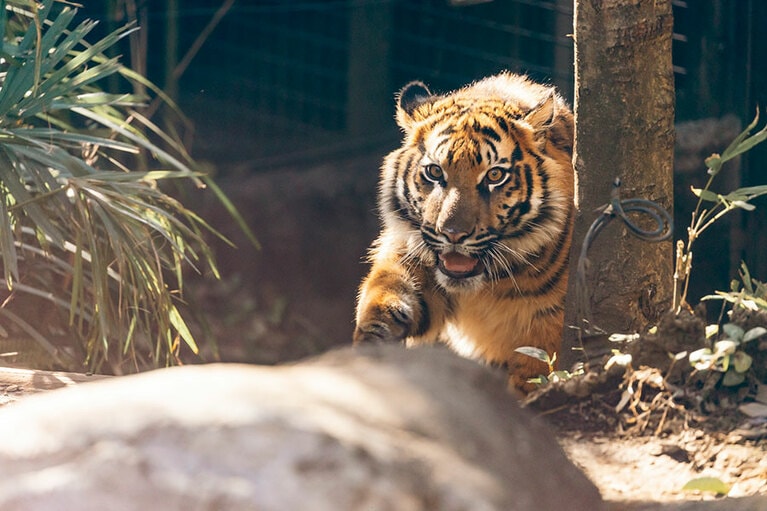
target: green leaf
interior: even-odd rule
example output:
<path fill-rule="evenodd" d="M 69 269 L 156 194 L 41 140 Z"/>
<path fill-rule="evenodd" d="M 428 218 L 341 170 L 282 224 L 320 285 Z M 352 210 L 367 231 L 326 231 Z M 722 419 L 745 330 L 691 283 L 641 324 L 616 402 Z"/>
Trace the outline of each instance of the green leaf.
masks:
<path fill-rule="evenodd" d="M 747 202 L 739 200 L 736 200 L 731 203 L 733 207 L 734 206 L 747 211 L 753 211 L 756 207 L 753 205 Z"/>
<path fill-rule="evenodd" d="M 729 202 L 734 206 L 750 211 L 754 210 L 755 206 L 747 202 L 761 196 L 767 194 L 767 186 L 753 186 L 751 187 L 746 187 L 737 189 L 721 197 L 725 200 Z"/>
<path fill-rule="evenodd" d="M 740 142 L 736 147 L 729 151 L 730 147 L 723 155 L 723 161 L 727 161 L 747 151 L 767 139 L 767 125 L 765 127 L 754 135 Z"/>
<path fill-rule="evenodd" d="M 572 378 L 572 374 L 565 370 L 559 370 L 551 373 L 548 378 L 552 381 L 565 381 Z"/>
<path fill-rule="evenodd" d="M 723 162 L 733 158 L 737 153 L 738 148 L 741 147 L 746 140 L 752 130 L 757 126 L 759 119 L 759 111 L 757 107 L 755 114 L 755 116 L 751 123 L 735 138 L 725 150 L 722 155 Z"/>
<path fill-rule="evenodd" d="M 549 354 L 544 350 L 536 347 L 526 346 L 515 348 L 516 352 L 526 355 L 539 360 L 548 364 L 549 364 L 550 360 Z"/>
<path fill-rule="evenodd" d="M 742 281 L 743 285 L 745 289 L 750 295 L 754 294 L 753 284 L 749 269 L 744 261 L 741 261 L 741 265 L 739 269 L 739 275 Z"/>
<path fill-rule="evenodd" d="M 713 354 L 709 348 L 702 348 L 689 353 L 689 359 L 691 363 L 695 363 L 709 359 L 710 359 Z"/>
<path fill-rule="evenodd" d="M 762 327 L 758 326 L 747 331 L 744 335 L 742 341 L 743 343 L 747 343 L 764 335 L 767 334 L 767 328 Z"/>
<path fill-rule="evenodd" d="M 5 0 L 0 0 L 0 43 L 4 44 L 5 38 L 5 33 L 7 21 L 8 20 Z M 6 53 L 4 47 L 2 52 Z"/>
<path fill-rule="evenodd" d="M 14 161 L 10 154 L 1 150 L 7 148 L 0 146 L 0 179 L 9 194 L 14 198 L 15 206 L 23 205 L 23 211 L 34 223 L 38 229 L 53 240 L 57 245 L 61 245 L 64 241 L 60 230 L 49 217 L 24 184 L 20 175 L 18 163 Z"/>
<path fill-rule="evenodd" d="M 688 481 L 682 488 L 683 491 L 697 491 L 713 493 L 721 495 L 725 495 L 730 492 L 730 487 L 721 480 L 721 479 L 713 477 L 700 477 Z"/>
<path fill-rule="evenodd" d="M 44 297 L 67 312 L 74 335 L 72 353 L 86 352 L 85 362 L 92 372 L 107 364 L 114 372 L 175 363 L 179 341 L 198 354 L 198 346 L 174 302 L 182 298 L 184 271 L 202 261 L 217 275 L 207 234 L 221 236 L 200 217 L 160 189 L 158 180 L 187 179 L 200 187 L 207 184 L 257 245 L 238 212 L 213 182 L 200 172 L 173 129 L 165 132 L 149 118 L 134 110 L 151 98 L 129 94 L 107 94 L 98 89 L 102 79 L 118 73 L 134 86 L 138 82 L 165 100 L 182 117 L 180 111 L 160 89 L 104 52 L 137 28 L 131 24 L 109 33 L 94 45 L 85 41 L 97 23 L 88 20 L 77 25 L 75 11 L 64 5 L 53 8 L 54 0 L 13 0 L 11 10 L 0 9 L 0 41 L 5 61 L 0 72 L 0 249 L 5 283 L 13 283 L 17 290 Z M 35 257 L 47 268 L 45 272 L 16 270 Z M 38 288 L 18 280 L 20 276 L 42 286 Z M 50 276 L 63 278 L 49 282 Z"/>
<path fill-rule="evenodd" d="M 199 349 L 192 335 L 183 319 L 175 306 L 171 306 L 169 318 L 171 323 L 176 330 L 195 355 L 199 353 Z"/>
<path fill-rule="evenodd" d="M 751 356 L 746 353 L 742 351 L 738 351 L 731 356 L 732 367 L 736 372 L 740 373 L 744 373 L 750 369 L 753 360 Z"/>
<path fill-rule="evenodd" d="M 255 235 L 247 224 L 234 205 L 212 178 L 205 176 L 203 180 L 206 186 L 211 189 L 221 203 L 230 215 L 235 221 L 240 229 L 246 236 L 251 243 L 256 249 L 260 249 L 261 246 Z M 231 242 L 225 239 L 223 240 L 227 242 L 231 245 Z"/>
<path fill-rule="evenodd" d="M 717 203 L 722 201 L 722 196 L 716 193 L 703 189 L 691 187 L 692 193 L 704 200 Z"/>
<path fill-rule="evenodd" d="M 767 185 L 759 185 L 753 186 L 739 188 L 731 192 L 726 196 L 728 197 L 731 195 L 736 196 L 734 195 L 744 196 L 752 198 L 766 194 L 767 194 Z"/>
<path fill-rule="evenodd" d="M 745 374 L 737 371 L 734 367 L 727 371 L 726 371 L 722 379 L 722 385 L 726 387 L 732 387 L 737 386 L 741 384 L 745 381 Z"/>
<path fill-rule="evenodd" d="M 723 325 L 723 330 L 725 335 L 730 339 L 739 343 L 743 338 L 745 332 L 743 328 L 733 323 L 728 323 Z"/>
<path fill-rule="evenodd" d="M 16 223 L 14 215 L 7 209 L 5 198 L 8 192 L 0 181 L 0 255 L 2 258 L 5 287 L 11 289 L 14 282 L 19 281 L 18 260 L 13 229 L 14 224 Z"/>

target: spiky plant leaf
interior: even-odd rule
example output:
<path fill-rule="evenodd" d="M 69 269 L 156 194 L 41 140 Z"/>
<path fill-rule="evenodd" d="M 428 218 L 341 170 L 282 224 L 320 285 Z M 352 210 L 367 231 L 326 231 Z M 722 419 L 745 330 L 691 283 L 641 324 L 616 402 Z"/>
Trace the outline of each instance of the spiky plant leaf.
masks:
<path fill-rule="evenodd" d="M 73 26 L 76 11 L 69 6 L 54 5 L 54 1 L 0 1 L 0 32 L 5 60 L 0 61 L 0 245 L 5 286 L 10 294 L 32 294 L 66 310 L 70 327 L 81 342 L 71 352 L 82 352 L 88 370 L 124 371 L 172 363 L 179 358 L 180 341 L 196 354 L 198 347 L 177 306 L 183 286 L 183 266 L 207 266 L 216 271 L 204 234 L 214 231 L 199 216 L 162 191 L 159 182 L 182 179 L 201 185 L 209 179 L 194 170 L 193 162 L 182 145 L 140 112 L 145 97 L 102 92 L 98 86 L 115 73 L 145 85 L 149 82 L 104 53 L 137 28 L 129 24 L 91 44 L 85 40 L 97 23 L 87 20 Z M 28 333 L 34 323 L 0 307 L 0 311 Z M 153 166 L 133 172 L 134 156 L 143 154 Z M 29 335 L 49 352 L 51 344 L 40 331 Z"/>

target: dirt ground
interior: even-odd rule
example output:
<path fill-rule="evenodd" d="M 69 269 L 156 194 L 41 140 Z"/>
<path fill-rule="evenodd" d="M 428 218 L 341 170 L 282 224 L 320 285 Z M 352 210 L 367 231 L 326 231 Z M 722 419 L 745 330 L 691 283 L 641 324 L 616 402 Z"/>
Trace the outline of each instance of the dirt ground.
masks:
<path fill-rule="evenodd" d="M 767 495 L 767 421 L 765 417 L 754 420 L 735 410 L 707 416 L 692 414 L 680 408 L 663 409 L 659 407 L 640 419 L 631 411 L 617 413 L 613 404 L 615 391 L 604 394 L 593 394 L 584 399 L 572 398 L 574 402 L 552 410 L 536 411 L 536 403 L 530 405 L 534 412 L 542 414 L 554 429 L 559 442 L 570 458 L 597 485 L 606 501 L 625 503 L 672 502 L 723 499 L 722 495 L 705 491 L 687 491 L 682 488 L 689 482 L 702 477 L 716 478 L 729 487 L 728 497 Z M 49 381 L 43 389 L 29 380 L 8 378 L 8 373 L 0 373 L 0 407 L 38 391 L 77 383 L 66 375 Z"/>
<path fill-rule="evenodd" d="M 585 375 L 538 390 L 526 399 L 528 407 L 544 416 L 555 429 L 560 443 L 574 463 L 581 468 L 600 489 L 605 500 L 629 502 L 666 502 L 722 499 L 724 495 L 712 490 L 721 483 L 728 497 L 767 495 L 767 385 L 763 379 L 767 357 L 767 342 L 757 340 L 747 348 L 754 362 L 748 377 L 741 385 L 725 386 L 720 371 L 696 371 L 685 357 L 677 357 L 677 364 L 671 362 L 668 353 L 694 349 L 695 337 L 689 333 L 703 328 L 705 322 L 695 314 L 669 315 L 661 321 L 657 332 L 618 346 L 621 356 L 631 355 L 632 359 L 625 367 L 615 363 L 609 370 L 602 369 L 609 355 L 591 361 Z M 763 314 L 736 313 L 733 320 L 748 329 L 764 322 Z M 704 490 L 684 489 L 687 485 L 705 478 L 711 483 Z"/>
<path fill-rule="evenodd" d="M 186 286 L 190 305 L 204 320 L 195 326 L 195 334 L 203 348 L 203 360 L 274 364 L 311 356 L 350 342 L 356 287 L 365 270 L 364 255 L 377 230 L 373 196 L 379 157 L 366 154 L 345 161 L 303 169 L 278 169 L 245 179 L 233 178 L 224 185 L 243 215 L 250 220 L 263 246 L 259 251 L 248 244 L 228 218 L 203 201 L 204 217 L 235 241 L 239 248 L 215 247 L 224 279 L 213 283 L 191 279 Z M 585 376 L 549 388 L 530 400 L 529 408 L 549 421 L 570 458 L 593 480 L 606 500 L 624 502 L 664 502 L 720 500 L 724 497 L 710 491 L 686 491 L 681 488 L 700 477 L 711 477 L 729 486 L 728 496 L 767 495 L 767 413 L 750 409 L 767 401 L 767 335 L 751 344 L 754 362 L 749 381 L 729 389 L 691 373 L 688 364 L 669 365 L 668 354 L 697 349 L 705 325 L 692 316 L 680 321 L 671 321 L 658 333 L 620 348 L 633 357 L 629 370 L 602 371 L 604 359 L 593 360 Z M 34 390 L 22 384 L 0 380 L 0 406 L 18 399 Z M 0 343 L 4 353 L 17 348 Z M 757 323 L 747 317 L 747 329 Z"/>
<path fill-rule="evenodd" d="M 601 371 L 601 360 L 582 376 L 561 384 L 552 384 L 528 397 L 527 406 L 533 413 L 541 415 L 553 428 L 559 442 L 570 458 L 597 485 L 606 501 L 625 503 L 665 503 L 686 501 L 721 500 L 724 496 L 710 491 L 687 491 L 682 488 L 692 481 L 706 476 L 728 485 L 727 497 L 767 495 L 767 414 L 762 409 L 750 418 L 745 412 L 767 398 L 767 384 L 755 381 L 735 389 L 715 388 L 697 407 L 689 406 L 696 392 L 691 391 L 682 398 L 673 397 L 673 388 L 678 394 L 681 383 L 670 385 L 668 374 L 655 367 L 638 364 L 636 369 L 614 368 L 610 371 Z M 263 363 L 294 359 L 309 351 L 321 349 L 320 343 L 294 341 L 318 336 L 297 318 L 293 309 L 281 312 L 268 307 L 272 314 L 263 313 L 237 314 L 234 310 L 211 317 L 208 326 L 219 338 L 234 341 L 248 328 L 272 342 L 261 343 Z M 3 380 L 0 373 L 0 406 L 13 402 L 39 389 L 30 382 Z M 219 356 L 226 361 L 252 358 L 254 347 L 248 342 L 229 342 L 221 346 Z M 235 295 L 238 303 L 250 311 L 253 300 L 241 292 Z M 651 351 L 654 339 L 642 339 L 644 353 Z M 220 301 L 219 295 L 212 292 L 211 299 Z M 639 364 L 650 361 L 636 357 Z M 764 358 L 755 358 L 759 364 L 764 364 Z"/>
<path fill-rule="evenodd" d="M 528 404 L 533 412 L 542 415 L 552 426 L 560 443 L 574 463 L 581 468 L 598 487 L 606 500 L 616 502 L 668 502 L 720 500 L 724 497 L 713 492 L 682 490 L 687 483 L 702 477 L 714 478 L 729 486 L 728 497 L 767 495 L 767 416 L 748 417 L 739 408 L 749 402 L 754 403 L 757 392 L 766 393 L 767 386 L 753 382 L 736 390 L 722 389 L 711 393 L 705 404 L 688 409 L 686 400 L 675 401 L 672 397 L 673 391 L 662 383 L 665 375 L 654 366 L 656 361 L 638 354 L 636 369 L 579 392 L 545 393 Z M 318 340 L 315 323 L 308 327 L 304 313 L 289 306 L 281 309 L 260 298 L 264 311 L 248 316 L 247 327 L 252 335 L 258 335 L 261 354 L 254 353 L 251 342 L 234 343 L 229 346 L 235 352 L 224 354 L 224 358 L 249 358 L 255 355 L 267 363 L 283 358 L 289 360 L 305 356 L 305 350 L 318 349 L 331 343 Z M 630 386 L 634 391 L 633 398 L 619 411 L 615 411 Z M 221 327 L 221 338 L 235 339 L 236 335 L 229 328 Z M 640 351 L 652 352 L 656 344 L 651 340 L 636 341 L 647 348 Z M 341 331 L 337 345 L 349 344 Z M 243 304 L 254 302 L 243 297 L 234 302 Z M 245 330 L 234 321 L 235 328 L 241 335 Z M 295 343 L 290 339 L 307 339 L 302 343 Z M 235 314 L 230 307 L 227 314 Z M 351 328 L 351 321 L 344 326 Z"/>
<path fill-rule="evenodd" d="M 767 432 L 744 434 L 748 420 L 738 414 L 733 417 L 679 421 L 658 435 L 654 431 L 636 432 L 622 431 L 614 409 L 597 397 L 559 413 L 552 421 L 559 441 L 572 461 L 583 470 L 599 488 L 604 498 L 610 501 L 653 502 L 691 501 L 719 499 L 723 497 L 712 492 L 683 490 L 685 485 L 699 478 L 708 477 L 723 481 L 729 488 L 728 497 L 738 497 L 767 494 Z"/>
<path fill-rule="evenodd" d="M 536 413 L 542 413 L 555 428 L 559 441 L 572 459 L 597 484 L 606 500 L 631 502 L 646 501 L 668 502 L 722 499 L 721 495 L 706 491 L 683 491 L 686 483 L 701 477 L 714 477 L 729 486 L 729 496 L 767 495 L 767 417 L 747 417 L 738 408 L 754 399 L 759 388 L 756 379 L 733 390 L 706 390 L 706 399 L 699 399 L 701 382 L 676 368 L 669 379 L 668 354 L 699 347 L 705 325 L 692 316 L 668 323 L 662 330 L 662 335 L 640 341 L 623 351 L 634 351 L 633 370 L 604 384 L 551 398 L 543 397 L 528 406 Z M 257 266 L 279 276 L 276 285 L 267 273 L 250 279 L 257 285 L 247 285 L 249 257 L 231 256 L 226 262 L 229 268 L 242 268 L 243 280 L 227 280 L 218 288 L 205 287 L 215 320 L 208 327 L 219 338 L 228 340 L 228 353 L 221 352 L 223 358 L 271 363 L 305 357 L 334 346 L 348 344 L 353 323 L 353 310 L 357 284 L 365 270 L 364 255 L 379 226 L 372 205 L 378 159 L 367 154 L 308 171 L 281 170 L 252 178 L 233 190 L 245 215 L 261 222 L 255 228 L 263 237 L 264 250 L 253 256 Z M 320 248 L 328 239 L 345 249 L 331 256 Z M 291 252 L 284 241 L 295 237 L 310 241 Z M 767 344 L 754 363 L 767 369 Z M 269 210 L 267 197 L 276 193 L 282 199 Z M 616 408 L 629 389 L 634 391 L 619 413 Z M 684 388 L 685 400 L 670 397 Z M 342 244 L 332 233 L 343 229 Z M 312 219 L 312 223 L 290 221 L 294 218 Z M 767 380 L 763 372 L 756 378 L 763 385 Z M 273 271 L 287 262 L 285 270 Z"/>

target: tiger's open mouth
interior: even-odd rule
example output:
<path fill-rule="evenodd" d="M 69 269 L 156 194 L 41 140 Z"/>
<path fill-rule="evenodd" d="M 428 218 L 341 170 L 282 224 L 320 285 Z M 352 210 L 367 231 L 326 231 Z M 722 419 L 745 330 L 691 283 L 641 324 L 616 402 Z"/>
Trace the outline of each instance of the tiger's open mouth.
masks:
<path fill-rule="evenodd" d="M 480 260 L 476 257 L 466 255 L 456 252 L 446 252 L 438 255 L 438 267 L 441 272 L 449 277 L 456 279 L 461 279 L 477 275 L 483 271 L 483 266 Z"/>

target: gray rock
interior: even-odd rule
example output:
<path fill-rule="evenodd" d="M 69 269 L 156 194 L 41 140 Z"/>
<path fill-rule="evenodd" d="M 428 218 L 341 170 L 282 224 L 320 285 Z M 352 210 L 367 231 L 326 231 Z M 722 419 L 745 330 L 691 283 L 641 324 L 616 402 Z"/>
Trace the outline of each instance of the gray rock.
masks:
<path fill-rule="evenodd" d="M 292 366 L 268 367 L 238 365 L 188 366 L 99 381 L 29 397 L 0 409 L 0 510 L 246 510 L 273 511 L 546 510 L 600 510 L 602 503 L 596 487 L 568 461 L 551 433 L 517 405 L 505 389 L 505 377 L 437 348 L 405 349 L 380 346 L 357 350 L 343 350 Z"/>

